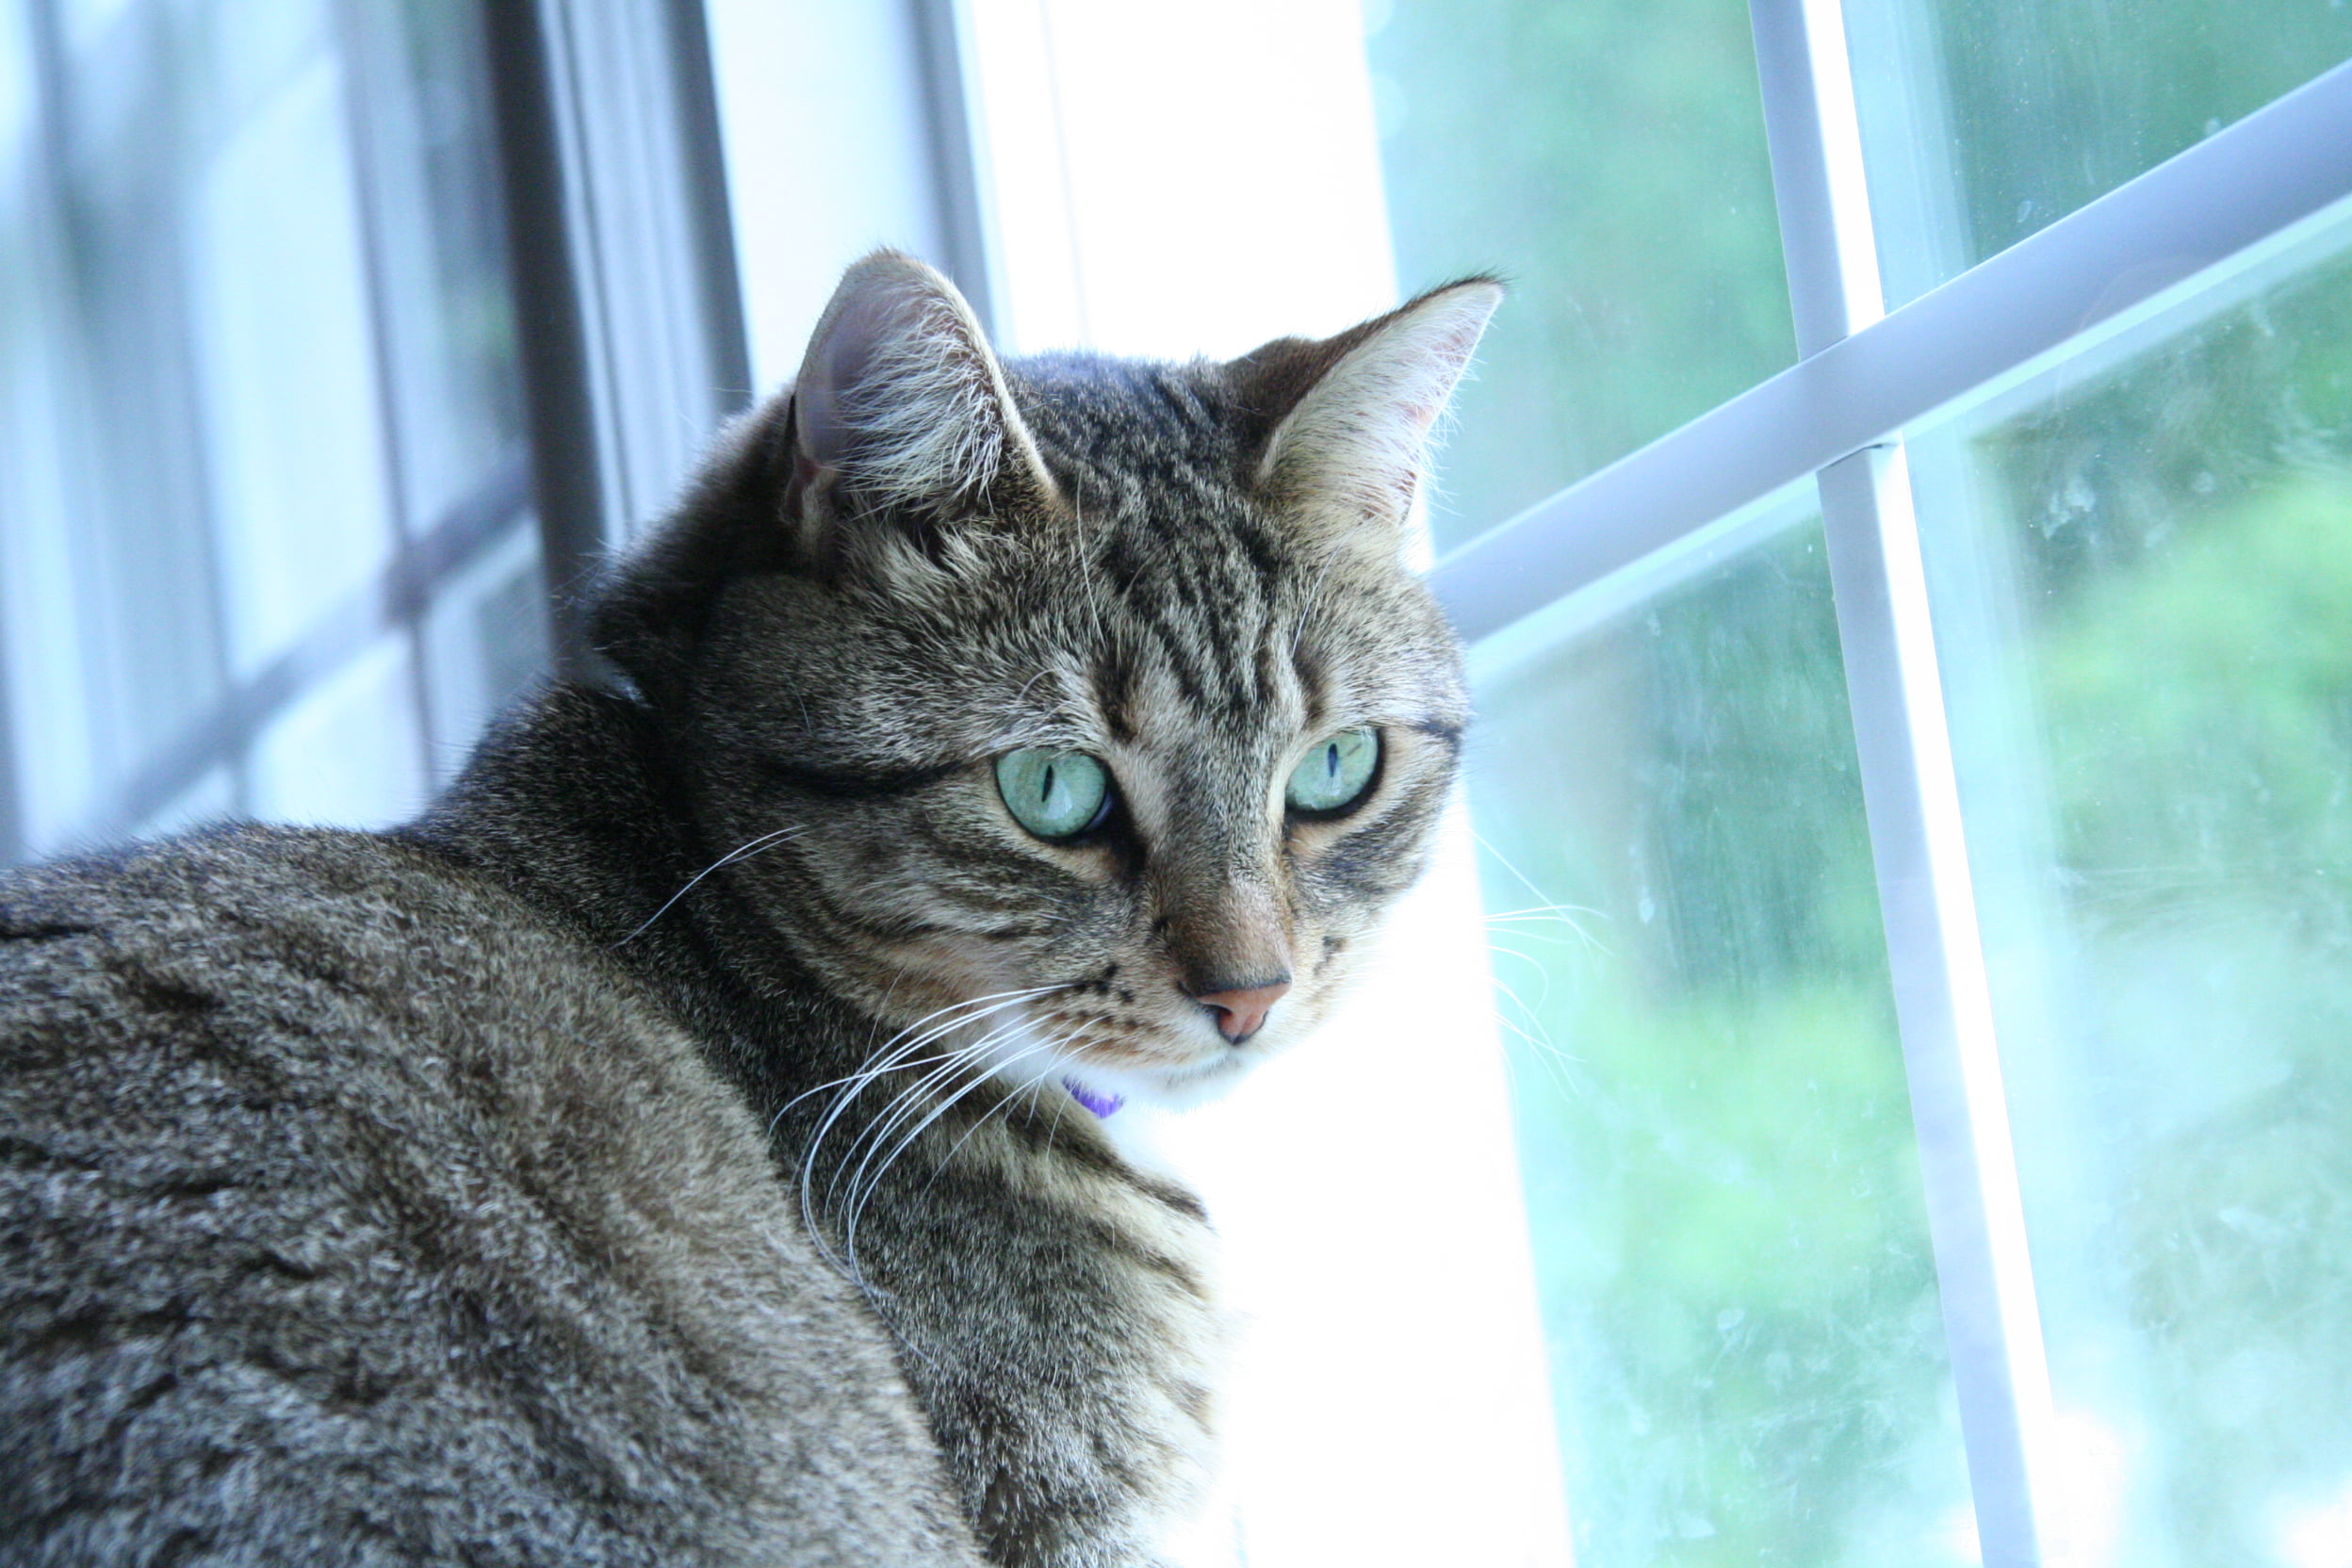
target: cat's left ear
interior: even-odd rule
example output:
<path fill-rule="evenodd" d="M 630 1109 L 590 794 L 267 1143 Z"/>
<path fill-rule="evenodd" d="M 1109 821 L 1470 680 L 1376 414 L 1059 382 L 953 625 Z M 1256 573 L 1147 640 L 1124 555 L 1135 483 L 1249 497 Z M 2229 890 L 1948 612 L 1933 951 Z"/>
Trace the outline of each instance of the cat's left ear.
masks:
<path fill-rule="evenodd" d="M 1246 403 L 1274 422 L 1255 462 L 1252 479 L 1260 493 L 1304 514 L 1313 525 L 1385 546 L 1397 538 L 1427 468 L 1432 432 L 1503 294 L 1500 283 L 1481 276 L 1443 286 L 1335 337 L 1315 342 L 1287 339 L 1270 343 L 1229 366 Z"/>

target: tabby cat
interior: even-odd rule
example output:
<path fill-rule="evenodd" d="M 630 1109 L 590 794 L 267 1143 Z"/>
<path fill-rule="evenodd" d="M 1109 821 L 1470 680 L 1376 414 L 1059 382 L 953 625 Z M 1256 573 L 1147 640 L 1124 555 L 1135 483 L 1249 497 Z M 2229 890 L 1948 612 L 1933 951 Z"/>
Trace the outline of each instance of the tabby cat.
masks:
<path fill-rule="evenodd" d="M 614 570 L 593 608 L 595 640 L 627 679 L 555 684 L 491 734 L 444 801 L 388 834 L 232 825 L 0 878 L 0 1557 L 11 1563 L 1146 1564 L 1208 1464 L 1220 1337 L 1209 1226 L 1195 1197 L 1121 1151 L 1121 1102 L 1183 1102 L 1214 1091 L 1320 1021 L 1384 909 L 1416 877 L 1454 775 L 1465 704 L 1456 640 L 1398 554 L 1428 437 L 1499 295 L 1485 279 L 1451 286 L 1329 340 L 1280 339 L 1231 363 L 1153 364 L 1072 354 L 1000 362 L 953 286 L 915 260 L 882 252 L 850 270 L 792 386 L 728 432 L 675 516 Z"/>

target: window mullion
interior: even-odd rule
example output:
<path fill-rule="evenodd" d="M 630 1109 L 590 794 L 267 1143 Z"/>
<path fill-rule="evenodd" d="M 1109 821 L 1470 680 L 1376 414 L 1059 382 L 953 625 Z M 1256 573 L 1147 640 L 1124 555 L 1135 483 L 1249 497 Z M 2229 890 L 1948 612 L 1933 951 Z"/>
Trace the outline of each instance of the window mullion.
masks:
<path fill-rule="evenodd" d="M 1952 1371 L 1985 1568 L 2026 1568 L 2047 1560 L 2054 1484 L 2053 1417 L 2042 1335 L 1905 454 L 1900 441 L 1856 453 L 1821 471 L 1819 489 L 1850 705 Z"/>
<path fill-rule="evenodd" d="M 2027 1568 L 2046 1560 L 2053 1493 L 2054 1417 L 1906 458 L 1899 436 L 1823 467 L 1818 484 L 1849 696 L 1945 1322 L 1984 1560 L 1991 1568 Z M 1752 0 L 1751 8 L 1799 352 L 1808 358 L 1883 318 L 1885 307 L 1839 0 Z"/>
<path fill-rule="evenodd" d="M 560 668 L 591 669 L 575 588 L 615 548 L 665 509 L 698 460 L 710 429 L 748 401 L 750 375 L 701 7 L 642 0 L 594 7 L 532 0 L 482 8 L 499 125 L 516 313 L 530 416 L 535 494 Z"/>
<path fill-rule="evenodd" d="M 1805 359 L 1886 315 L 1862 161 L 1859 126 L 1838 0 L 1751 0 L 1750 8 L 1798 353 Z"/>

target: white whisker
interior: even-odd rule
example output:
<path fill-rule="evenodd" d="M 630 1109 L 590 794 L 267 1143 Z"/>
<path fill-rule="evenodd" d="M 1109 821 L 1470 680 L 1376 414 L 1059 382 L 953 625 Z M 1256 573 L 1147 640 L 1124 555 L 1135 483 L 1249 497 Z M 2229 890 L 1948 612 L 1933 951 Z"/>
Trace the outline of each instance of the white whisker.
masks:
<path fill-rule="evenodd" d="M 816 1179 L 822 1148 L 864 1089 L 887 1074 L 923 1067 L 931 1069 L 921 1079 L 890 1097 L 835 1161 L 824 1196 L 826 1208 L 835 1202 L 844 1170 L 869 1138 L 888 1137 L 890 1130 L 903 1123 L 922 1096 L 977 1060 L 1004 1032 L 993 1029 L 979 1041 L 928 1056 L 916 1055 L 933 1042 L 1030 998 L 1066 988 L 1067 982 L 1040 987 L 1021 988 L 968 998 L 935 1010 L 905 1027 L 854 1072 L 796 1095 L 776 1111 L 770 1132 L 793 1105 L 830 1087 L 837 1091 L 802 1152 L 800 1163 L 799 1198 L 804 1228 L 824 1256 L 858 1282 L 854 1259 L 835 1252 L 820 1221 Z"/>
<path fill-rule="evenodd" d="M 803 831 L 802 825 L 794 824 L 774 830 L 752 841 L 723 856 L 694 876 L 633 930 L 612 945 L 616 948 L 634 939 L 704 879 L 722 868 L 760 852 Z"/>
<path fill-rule="evenodd" d="M 859 1185 L 874 1154 L 893 1133 L 919 1113 L 923 1096 L 953 1079 L 963 1069 L 984 1063 L 990 1049 L 1019 1033 L 1022 1025 L 1017 1022 L 993 1029 L 976 1040 L 948 1053 L 940 1065 L 892 1098 L 880 1115 L 874 1119 L 844 1152 L 827 1191 L 828 1199 L 838 1183 L 840 1171 L 870 1137 L 872 1143 L 849 1183 L 850 1197 L 844 1211 L 857 1208 Z"/>
<path fill-rule="evenodd" d="M 845 1217 L 843 1241 L 853 1278 L 858 1278 L 857 1229 L 865 1207 L 869 1204 L 890 1168 L 923 1133 L 956 1104 L 991 1080 L 993 1073 L 979 1073 L 941 1102 L 904 1135 L 880 1165 L 861 1193 L 854 1181 Z M 1000 1069 L 1051 1048 L 1043 1042 L 1023 1049 L 1000 1065 Z"/>
<path fill-rule="evenodd" d="M 989 1119 L 1001 1111 L 1009 1112 L 1009 1107 L 1021 1097 L 1033 1093 L 1043 1081 L 1060 1070 L 1060 1063 L 1049 1059 L 1046 1066 L 980 1118 L 948 1151 L 936 1165 L 931 1178 L 923 1190 L 926 1193 L 955 1156 Z M 1049 1127 L 1045 1151 L 1050 1153 L 1054 1135 L 1064 1112 L 1074 1101 L 1069 1094 L 1059 1095 L 1053 1123 Z M 1049 1049 L 1057 1050 L 1070 1042 L 1066 1037 L 1050 1043 Z"/>
<path fill-rule="evenodd" d="M 971 1018 L 949 1022 L 910 1042 L 909 1048 L 917 1048 L 996 1008 L 982 1005 L 994 1001 L 1000 1006 L 1049 992 L 1059 988 L 1051 986 L 990 993 L 975 998 L 965 999 L 932 1011 L 897 1032 L 852 1073 L 822 1083 L 786 1101 L 769 1125 L 771 1135 L 785 1113 L 802 1101 L 830 1088 L 866 1079 L 892 1065 L 914 1065 L 907 1063 L 877 1063 L 875 1057 L 889 1054 L 907 1037 L 947 1015 L 970 1008 L 982 1008 Z"/>

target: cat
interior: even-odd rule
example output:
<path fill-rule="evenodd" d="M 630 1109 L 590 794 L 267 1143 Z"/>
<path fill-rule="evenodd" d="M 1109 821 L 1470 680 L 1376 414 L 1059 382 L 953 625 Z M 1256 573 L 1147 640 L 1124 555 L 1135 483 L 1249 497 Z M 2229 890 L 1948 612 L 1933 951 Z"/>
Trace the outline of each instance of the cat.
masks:
<path fill-rule="evenodd" d="M 1419 874 L 1454 778 L 1467 710 L 1458 642 L 1400 553 L 1430 433 L 1500 295 L 1491 279 L 1451 285 L 1328 340 L 1280 339 L 1230 363 L 1156 364 L 1074 353 L 1001 361 L 954 286 L 920 262 L 883 251 L 849 270 L 791 386 L 728 430 L 672 518 L 612 570 L 590 621 L 614 678 L 554 682 L 498 726 L 424 817 L 385 834 L 230 825 L 0 878 L 0 1558 L 10 1563 L 1150 1564 L 1208 1471 L 1223 1334 L 1208 1218 L 1193 1194 L 1122 1147 L 1123 1102 L 1196 1102 L 1322 1021 L 1385 910 Z"/>

